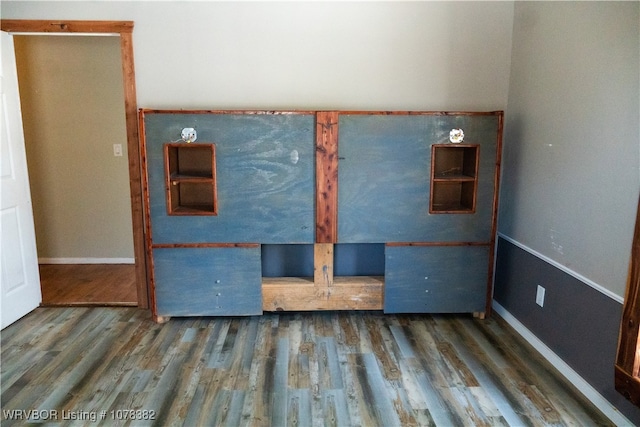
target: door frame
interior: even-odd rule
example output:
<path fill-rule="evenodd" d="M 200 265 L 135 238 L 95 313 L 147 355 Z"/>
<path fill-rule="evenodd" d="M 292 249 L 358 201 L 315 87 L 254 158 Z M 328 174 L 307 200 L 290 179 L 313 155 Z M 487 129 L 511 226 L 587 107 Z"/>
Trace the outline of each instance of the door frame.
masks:
<path fill-rule="evenodd" d="M 632 244 L 627 285 L 620 328 L 615 370 L 615 388 L 634 404 L 640 407 L 640 352 L 638 352 L 640 327 L 640 197 L 639 199 Z"/>
<path fill-rule="evenodd" d="M 0 29 L 11 34 L 20 34 L 31 35 L 56 33 L 81 34 L 93 34 L 118 35 L 120 39 L 123 79 L 127 146 L 128 156 L 129 178 L 132 219 L 134 254 L 138 308 L 149 309 L 147 273 L 145 250 L 143 196 L 140 163 L 140 155 L 138 139 L 139 135 L 132 35 L 134 25 L 133 21 L 90 21 L 68 20 L 19 20 L 1 19 L 0 24 Z"/>

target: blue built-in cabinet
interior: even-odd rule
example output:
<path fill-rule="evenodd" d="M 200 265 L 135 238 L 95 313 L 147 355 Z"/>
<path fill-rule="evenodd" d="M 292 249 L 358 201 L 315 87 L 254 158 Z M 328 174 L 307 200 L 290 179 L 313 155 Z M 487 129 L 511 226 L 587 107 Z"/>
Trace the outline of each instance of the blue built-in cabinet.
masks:
<path fill-rule="evenodd" d="M 253 315 L 275 310 L 377 309 L 389 313 L 422 313 L 467 312 L 482 316 L 490 311 L 490 303 L 503 113 L 251 111 L 198 111 L 140 110 L 140 116 L 150 294 L 154 318 L 159 321 L 175 316 Z"/>

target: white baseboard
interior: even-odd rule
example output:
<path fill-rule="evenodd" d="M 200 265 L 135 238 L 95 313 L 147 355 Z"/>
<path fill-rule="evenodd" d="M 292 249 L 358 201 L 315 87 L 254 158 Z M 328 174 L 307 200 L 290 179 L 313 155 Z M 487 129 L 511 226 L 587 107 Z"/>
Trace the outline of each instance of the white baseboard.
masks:
<path fill-rule="evenodd" d="M 38 261 L 39 264 L 135 264 L 135 258 L 39 258 Z"/>
<path fill-rule="evenodd" d="M 635 426 L 623 415 L 607 400 L 594 388 L 538 338 L 503 307 L 494 300 L 492 304 L 494 311 L 508 323 L 513 328 L 546 359 L 571 383 L 579 390 L 606 416 L 617 426 Z"/>

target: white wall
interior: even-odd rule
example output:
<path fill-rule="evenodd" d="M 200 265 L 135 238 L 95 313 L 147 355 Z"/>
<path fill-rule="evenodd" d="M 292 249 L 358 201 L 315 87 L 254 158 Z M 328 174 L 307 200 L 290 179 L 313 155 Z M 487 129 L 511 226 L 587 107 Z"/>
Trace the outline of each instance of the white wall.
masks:
<path fill-rule="evenodd" d="M 640 3 L 636 2 L 516 2 L 515 9 L 511 74 L 505 129 L 505 141 L 499 227 L 501 233 L 564 267 L 570 272 L 622 299 L 625 291 L 640 179 Z"/>
<path fill-rule="evenodd" d="M 513 2 L 189 2 L 175 1 L 59 2 L 3 1 L 0 6 L 3 19 L 36 19 L 131 20 L 135 22 L 134 43 L 138 105 L 145 108 L 207 108 L 414 110 L 504 110 L 507 100 L 513 14 Z"/>

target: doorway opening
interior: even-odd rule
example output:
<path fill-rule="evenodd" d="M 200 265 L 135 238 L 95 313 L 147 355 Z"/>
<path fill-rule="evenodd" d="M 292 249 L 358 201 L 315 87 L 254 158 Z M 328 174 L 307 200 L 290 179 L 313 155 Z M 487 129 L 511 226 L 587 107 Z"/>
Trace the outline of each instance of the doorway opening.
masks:
<path fill-rule="evenodd" d="M 123 111 L 125 127 L 122 147 L 115 147 L 119 142 L 109 144 L 109 157 L 101 157 L 102 162 L 98 161 L 97 165 L 113 159 L 114 155 L 120 148 L 126 164 L 124 178 L 129 190 L 129 210 L 128 227 L 118 227 L 128 229 L 129 237 L 124 239 L 129 245 L 133 240 L 133 248 L 123 258 L 129 263 L 128 277 L 132 280 L 133 289 L 129 288 L 127 296 L 122 295 L 117 299 L 127 299 L 127 301 L 107 301 L 111 303 L 120 303 L 126 305 L 136 305 L 142 308 L 149 308 L 148 299 L 142 209 L 142 189 L 140 176 L 138 138 L 137 106 L 135 91 L 135 77 L 133 63 L 132 35 L 133 23 L 129 21 L 57 21 L 1 20 L 2 30 L 14 36 L 29 36 L 59 34 L 78 36 L 111 36 L 109 37 L 95 37 L 95 39 L 118 39 L 122 87 L 113 89 L 121 98 L 124 90 L 124 106 Z M 109 255 L 101 256 L 99 252 L 93 252 L 85 247 L 79 253 L 87 253 L 87 258 L 93 258 L 93 262 L 98 261 L 103 271 L 98 275 L 97 288 L 107 286 L 108 279 L 122 273 L 115 273 L 115 267 L 123 264 L 111 264 L 114 258 Z M 75 146 L 66 147 L 67 154 L 87 144 L 93 139 L 89 136 L 81 139 Z M 98 193 L 99 198 L 101 190 L 86 182 L 82 190 L 86 193 Z M 74 243 L 82 246 L 83 233 L 76 233 Z M 76 274 L 80 276 L 81 282 L 86 284 L 89 280 L 86 272 Z M 78 161 L 69 164 L 61 169 L 72 169 L 78 166 Z M 78 102 L 93 94 L 86 92 L 78 97 Z M 94 220 L 93 229 L 100 230 L 99 220 Z M 41 269 L 42 279 L 46 280 L 49 274 Z M 70 129 L 77 124 L 72 121 L 65 126 Z M 60 270 L 60 259 L 53 265 Z M 135 298 L 131 301 L 131 290 L 135 292 Z M 109 263 L 100 263 L 101 258 L 107 259 Z M 55 277 L 63 277 L 59 270 Z M 49 73 L 55 73 L 56 69 L 50 69 Z M 68 189 L 67 193 L 73 193 L 73 189 Z M 71 260 L 75 262 L 75 255 Z M 120 238 L 115 241 L 124 241 Z"/>
<path fill-rule="evenodd" d="M 54 35 L 14 35 L 14 41 L 29 179 L 31 189 L 42 292 L 42 305 L 137 305 L 126 148 L 126 135 L 119 39 L 115 36 L 84 36 L 62 37 Z"/>

